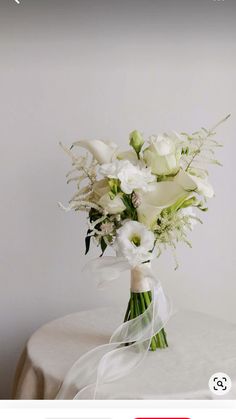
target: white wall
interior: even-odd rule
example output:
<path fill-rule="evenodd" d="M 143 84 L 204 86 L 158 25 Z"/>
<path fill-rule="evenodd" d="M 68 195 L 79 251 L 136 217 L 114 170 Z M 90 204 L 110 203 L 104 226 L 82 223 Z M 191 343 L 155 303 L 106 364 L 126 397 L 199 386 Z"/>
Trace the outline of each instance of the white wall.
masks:
<path fill-rule="evenodd" d="M 88 260 L 97 254 L 95 248 L 88 257 L 84 256 L 84 237 L 86 229 L 84 216 L 62 213 L 57 206 L 58 199 L 66 203 L 74 188 L 66 185 L 64 176 L 71 163 L 58 146 L 59 139 L 68 145 L 77 138 L 107 138 L 125 146 L 130 130 L 139 129 L 147 135 L 169 129 L 194 131 L 202 126 L 210 126 L 231 111 L 232 119 L 219 129 L 219 138 L 226 144 L 219 156 L 224 164 L 224 168 L 213 168 L 211 173 L 217 194 L 210 204 L 209 212 L 203 216 L 204 225 L 196 228 L 192 235 L 193 250 L 181 246 L 178 251 L 180 269 L 175 273 L 170 255 L 164 255 L 156 264 L 157 272 L 176 305 L 209 313 L 236 322 L 235 296 L 236 292 L 235 261 L 235 111 L 236 54 L 235 41 L 235 2 L 193 1 L 138 1 L 22 0 L 19 7 L 14 1 L 0 2 L 0 84 L 1 198 L 0 213 L 1 233 L 0 256 L 1 260 L 0 329 L 0 398 L 8 397 L 16 361 L 28 337 L 43 323 L 70 312 L 111 304 L 125 305 L 128 298 L 129 283 L 126 276 L 102 292 L 97 290 L 93 278 L 84 278 L 81 269 Z"/>

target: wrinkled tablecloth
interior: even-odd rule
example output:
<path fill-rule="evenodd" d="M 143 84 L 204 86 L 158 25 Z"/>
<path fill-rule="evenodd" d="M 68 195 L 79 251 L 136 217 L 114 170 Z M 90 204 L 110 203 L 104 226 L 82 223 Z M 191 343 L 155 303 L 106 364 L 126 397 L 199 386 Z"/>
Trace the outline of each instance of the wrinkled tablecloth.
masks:
<path fill-rule="evenodd" d="M 128 376 L 115 382 L 103 386 L 102 391 L 99 395 L 99 399 L 214 399 L 219 398 L 236 399 L 236 325 L 212 317 L 201 313 L 188 311 L 180 311 L 173 315 L 166 327 L 168 338 L 169 348 L 149 353 L 143 363 Z M 105 308 L 72 314 L 48 323 L 35 332 L 29 340 L 20 358 L 15 376 L 13 399 L 54 399 L 66 374 L 75 361 L 83 354 L 94 347 L 108 342 L 111 335 L 115 329 L 123 320 L 123 312 L 116 309 Z M 210 376 L 218 372 L 224 372 L 230 376 L 233 384 L 230 392 L 226 395 L 219 397 L 215 396 L 208 388 L 208 383 Z"/>

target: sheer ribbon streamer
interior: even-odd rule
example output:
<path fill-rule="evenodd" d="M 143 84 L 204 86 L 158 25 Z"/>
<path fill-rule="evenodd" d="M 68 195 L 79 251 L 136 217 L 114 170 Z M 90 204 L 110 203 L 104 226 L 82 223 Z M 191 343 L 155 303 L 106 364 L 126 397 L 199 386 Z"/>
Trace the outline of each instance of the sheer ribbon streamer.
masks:
<path fill-rule="evenodd" d="M 160 282 L 155 276 L 150 265 L 146 263 L 134 268 L 136 269 L 131 272 L 138 277 L 138 283 L 142 284 L 141 277 L 145 283 L 149 282 L 153 297 L 151 303 L 145 312 L 141 315 L 132 320 L 128 321 L 117 328 L 111 337 L 109 343 L 97 347 L 84 354 L 76 361 L 68 372 L 55 399 L 93 399 L 98 398 L 103 385 L 112 382 L 128 375 L 133 369 L 138 367 L 147 355 L 150 345 L 152 337 L 158 333 L 165 325 L 169 319 L 171 310 L 169 302 L 165 296 Z M 123 271 L 130 269 L 128 262 L 123 258 L 108 256 L 94 260 L 88 267 L 95 272 L 98 279 L 98 285 L 103 285 L 119 277 Z M 137 290 L 134 292 L 142 292 L 142 290 Z"/>

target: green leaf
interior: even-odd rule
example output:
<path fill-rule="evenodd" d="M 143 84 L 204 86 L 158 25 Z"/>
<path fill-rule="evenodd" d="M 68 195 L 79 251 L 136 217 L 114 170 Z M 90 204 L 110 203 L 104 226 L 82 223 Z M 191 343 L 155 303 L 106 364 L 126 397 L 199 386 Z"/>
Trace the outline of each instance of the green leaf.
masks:
<path fill-rule="evenodd" d="M 85 251 L 85 255 L 87 254 L 90 248 L 91 237 L 93 237 L 88 235 L 90 232 L 91 234 L 91 230 L 88 230 L 87 232 L 87 236 L 85 238 L 85 246 L 86 250 Z"/>
<path fill-rule="evenodd" d="M 127 215 L 126 219 L 127 218 L 131 218 L 133 220 L 137 220 L 137 212 L 132 203 L 132 199 L 130 195 L 127 195 L 123 194 L 122 199 L 123 202 L 126 207 L 126 212 L 125 210 L 123 214 Z"/>
<path fill-rule="evenodd" d="M 105 241 L 103 237 L 102 237 L 100 242 L 102 253 L 100 256 L 100 257 L 103 256 L 104 253 L 107 247 L 107 243 Z"/>
<path fill-rule="evenodd" d="M 130 199 L 127 195 L 123 195 L 122 198 L 122 200 L 128 211 L 132 211 L 133 207 L 132 209 L 132 203 Z"/>

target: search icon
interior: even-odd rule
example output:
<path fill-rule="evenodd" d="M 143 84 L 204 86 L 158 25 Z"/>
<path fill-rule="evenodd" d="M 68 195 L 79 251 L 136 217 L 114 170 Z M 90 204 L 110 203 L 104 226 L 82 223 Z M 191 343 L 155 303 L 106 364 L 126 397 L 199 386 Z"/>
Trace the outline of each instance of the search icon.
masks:
<path fill-rule="evenodd" d="M 217 373 L 213 375 L 212 376 L 209 381 L 209 389 L 210 389 L 212 393 L 216 394 L 218 396 L 222 396 L 226 394 L 231 390 L 232 384 L 230 377 L 227 374 L 223 373 Z"/>

